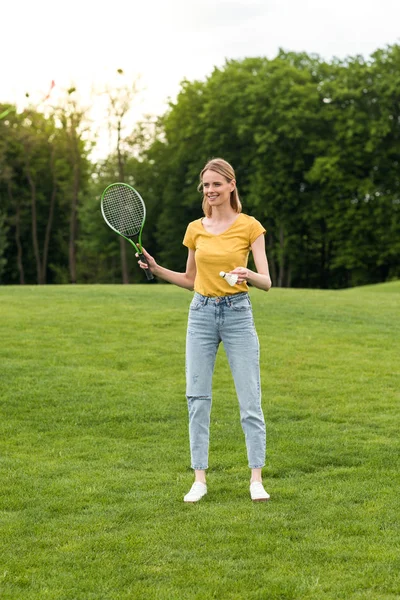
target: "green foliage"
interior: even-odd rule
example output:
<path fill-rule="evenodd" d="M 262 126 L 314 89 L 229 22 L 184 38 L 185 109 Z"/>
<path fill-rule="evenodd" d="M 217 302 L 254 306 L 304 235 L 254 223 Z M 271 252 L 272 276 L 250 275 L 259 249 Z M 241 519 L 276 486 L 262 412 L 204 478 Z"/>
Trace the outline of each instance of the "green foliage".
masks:
<path fill-rule="evenodd" d="M 83 200 L 79 210 L 79 216 L 80 238 L 78 242 L 78 280 L 83 283 L 91 283 L 95 281 L 101 283 L 119 283 L 121 279 L 121 271 L 119 241 L 118 236 L 111 234 L 101 215 L 100 206 L 101 193 L 106 186 L 117 179 L 113 172 L 115 165 L 111 160 L 99 164 L 90 181 L 87 195 Z"/>
<path fill-rule="evenodd" d="M 156 250 L 160 260 L 175 269 L 182 269 L 186 251 L 180 245 L 187 222 L 201 216 L 201 200 L 195 192 L 198 174 L 205 162 L 213 156 L 221 155 L 234 164 L 245 211 L 259 219 L 267 228 L 268 253 L 274 284 L 307 287 L 343 287 L 399 277 L 399 182 L 397 174 L 398 138 L 396 95 L 398 76 L 393 77 L 392 69 L 399 64 L 399 51 L 396 46 L 383 53 L 377 53 L 369 63 L 357 57 L 344 62 L 325 63 L 316 56 L 282 52 L 273 60 L 256 58 L 227 62 L 223 69 L 217 69 L 203 82 L 183 82 L 180 94 L 161 121 L 162 133 L 141 156 L 144 162 L 157 163 L 163 185 L 158 188 L 159 214 L 157 220 Z"/>
<path fill-rule="evenodd" d="M 227 61 L 223 67 L 217 68 L 203 81 L 183 81 L 177 98 L 160 118 L 145 117 L 128 135 L 123 129 L 123 119 L 137 90 L 135 82 L 110 91 L 109 124 L 119 139 L 115 152 L 94 166 L 88 159 L 84 113 L 73 100 L 73 88 L 69 89 L 65 102 L 46 117 L 32 108 L 19 115 L 13 109 L 0 120 L 0 201 L 5 220 L 3 230 L 3 282 L 93 282 L 144 281 L 131 248 L 127 248 L 127 265 L 122 256 L 119 241 L 103 224 L 99 208 L 100 193 L 109 183 L 122 179 L 138 188 L 147 204 L 147 215 L 143 243 L 162 265 L 175 270 L 184 271 L 187 253 L 182 241 L 188 222 L 202 216 L 201 197 L 197 191 L 199 173 L 208 159 L 219 155 L 233 163 L 244 210 L 261 221 L 267 230 L 267 251 L 274 286 L 336 288 L 387 281 L 400 278 L 400 180 L 398 176 L 400 149 L 400 46 L 395 45 L 376 51 L 368 60 L 358 56 L 326 63 L 317 55 L 280 51 L 273 60 L 259 57 Z M 0 112 L 8 111 L 11 105 L 1 105 Z"/>
<path fill-rule="evenodd" d="M 2 275 L 4 271 L 7 261 L 5 257 L 4 258 L 6 248 L 8 244 L 7 240 L 8 228 L 5 221 L 5 217 L 0 211 L 0 283 L 2 280 Z"/>
<path fill-rule="evenodd" d="M 6 271 L 4 277 L 6 283 L 17 283 L 23 273 L 25 283 L 68 282 L 70 276 L 59 278 L 58 274 L 62 272 L 68 273 L 69 251 L 71 240 L 71 203 L 82 188 L 89 174 L 88 152 L 78 130 L 79 112 L 61 108 L 49 116 L 45 116 L 32 107 L 20 114 L 14 113 L 6 120 L 0 121 L 1 138 L 0 153 L 0 197 L 9 228 Z"/>

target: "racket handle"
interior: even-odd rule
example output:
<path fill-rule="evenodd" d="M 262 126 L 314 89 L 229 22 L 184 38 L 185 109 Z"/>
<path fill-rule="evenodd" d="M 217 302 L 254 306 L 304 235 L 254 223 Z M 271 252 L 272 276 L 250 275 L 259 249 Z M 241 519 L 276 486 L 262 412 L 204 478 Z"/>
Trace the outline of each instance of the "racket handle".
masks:
<path fill-rule="evenodd" d="M 148 280 L 153 280 L 154 278 L 154 276 L 150 270 L 151 269 L 144 269 L 145 273 L 146 276 Z M 138 255 L 139 260 L 147 264 L 148 266 L 148 262 L 144 254 L 142 253 Z"/>

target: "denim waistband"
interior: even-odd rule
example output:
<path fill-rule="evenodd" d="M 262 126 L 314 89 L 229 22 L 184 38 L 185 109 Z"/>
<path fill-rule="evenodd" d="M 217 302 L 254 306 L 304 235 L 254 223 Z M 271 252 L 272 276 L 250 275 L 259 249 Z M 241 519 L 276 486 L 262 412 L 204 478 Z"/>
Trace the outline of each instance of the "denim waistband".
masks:
<path fill-rule="evenodd" d="M 248 292 L 240 292 L 232 295 L 226 296 L 220 296 L 212 297 L 204 296 L 196 291 L 193 297 L 203 301 L 205 305 L 209 303 L 214 303 L 219 304 L 226 303 L 230 302 L 235 299 L 249 297 Z"/>

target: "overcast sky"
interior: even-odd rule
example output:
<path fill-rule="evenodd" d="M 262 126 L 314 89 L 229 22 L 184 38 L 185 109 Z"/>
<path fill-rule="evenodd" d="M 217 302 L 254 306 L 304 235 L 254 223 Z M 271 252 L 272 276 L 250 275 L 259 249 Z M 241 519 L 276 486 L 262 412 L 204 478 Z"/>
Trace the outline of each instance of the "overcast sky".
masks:
<path fill-rule="evenodd" d="M 222 66 L 226 59 L 254 56 L 274 57 L 280 49 L 316 53 L 329 61 L 333 56 L 342 58 L 359 54 L 367 57 L 376 49 L 400 42 L 400 0 L 334 0 L 330 2 L 323 0 L 140 0 L 114 0 L 104 3 L 99 0 L 69 0 L 67 4 L 46 0 L 13 0 L 2 7 L 0 102 L 16 102 L 22 107 L 26 91 L 33 100 L 39 100 L 47 93 L 51 80 L 55 81 L 54 95 L 73 84 L 80 90 L 83 100 L 87 99 L 92 86 L 99 90 L 114 82 L 116 69 L 122 68 L 129 79 L 139 76 L 142 90 L 136 114 L 164 112 L 168 98 L 175 98 L 182 79 L 205 79 L 212 71 L 214 66 Z"/>

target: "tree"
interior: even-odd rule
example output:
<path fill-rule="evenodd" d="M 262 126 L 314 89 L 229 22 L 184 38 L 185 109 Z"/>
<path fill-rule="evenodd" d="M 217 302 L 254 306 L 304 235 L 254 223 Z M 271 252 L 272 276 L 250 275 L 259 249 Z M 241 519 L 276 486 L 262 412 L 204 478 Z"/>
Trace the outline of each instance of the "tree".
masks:
<path fill-rule="evenodd" d="M 68 251 L 69 283 L 77 283 L 77 251 L 78 229 L 78 216 L 80 197 L 86 190 L 88 177 L 91 169 L 88 158 L 89 149 L 83 137 L 87 127 L 86 120 L 86 111 L 80 108 L 75 97 L 76 88 L 72 87 L 68 90 L 63 104 L 57 110 L 57 116 L 61 126 L 60 131 L 63 148 L 63 155 L 68 164 L 68 176 L 62 187 L 64 197 L 69 203 L 69 228 Z"/>
<path fill-rule="evenodd" d="M 109 99 L 109 105 L 108 114 L 110 131 L 116 133 L 116 144 L 115 148 L 117 161 L 118 182 L 125 182 L 125 166 L 128 156 L 128 151 L 129 143 L 126 143 L 123 136 L 124 130 L 125 120 L 132 106 L 133 102 L 138 90 L 137 81 L 128 83 L 121 80 L 121 84 L 107 90 L 107 94 Z M 123 237 L 119 237 L 122 277 L 123 284 L 129 284 L 129 273 L 127 255 L 127 243 Z M 121 79 L 124 75 L 123 69 L 118 69 L 117 72 Z"/>
<path fill-rule="evenodd" d="M 0 122 L 1 133 L 0 154 L 0 195 L 8 229 L 6 256 L 7 263 L 3 277 L 8 282 L 28 282 L 47 283 L 49 276 L 52 281 L 65 281 L 63 273 L 68 262 L 68 241 L 66 245 L 65 226 L 68 221 L 68 208 L 73 200 L 76 206 L 78 192 L 74 175 L 78 164 L 80 176 L 79 185 L 87 178 L 89 165 L 83 141 L 79 136 L 72 137 L 78 145 L 75 153 L 71 153 L 71 147 L 68 143 L 71 138 L 73 111 L 59 113 L 53 109 L 45 116 L 32 106 L 19 113 L 14 112 Z M 75 230 L 71 239 L 76 240 Z M 70 212 L 74 216 L 74 208 Z"/>

